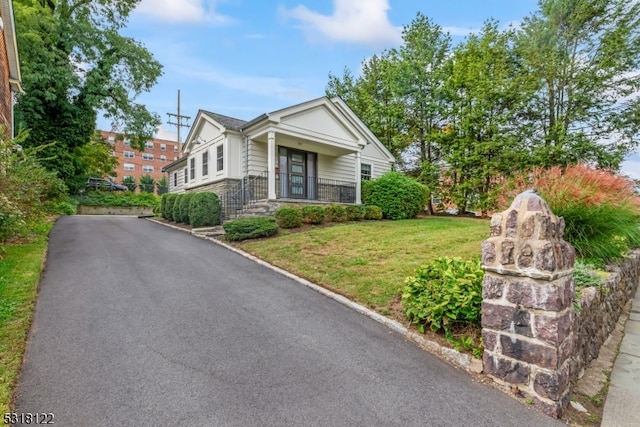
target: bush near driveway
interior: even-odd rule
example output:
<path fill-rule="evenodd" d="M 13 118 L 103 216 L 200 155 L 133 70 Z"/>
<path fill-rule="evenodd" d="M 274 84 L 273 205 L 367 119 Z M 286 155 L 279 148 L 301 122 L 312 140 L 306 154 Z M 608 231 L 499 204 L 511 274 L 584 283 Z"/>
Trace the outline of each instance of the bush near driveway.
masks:
<path fill-rule="evenodd" d="M 303 207 L 301 211 L 303 219 L 303 223 L 310 224 L 321 224 L 325 219 L 325 212 L 323 207 L 307 205 Z"/>
<path fill-rule="evenodd" d="M 194 193 L 191 199 L 189 214 L 190 223 L 194 228 L 206 226 L 220 225 L 220 220 L 221 206 L 218 196 L 212 192 L 203 191 L 205 192 Z"/>
<path fill-rule="evenodd" d="M 420 213 L 424 211 L 427 200 L 426 195 L 429 193 L 424 185 L 398 172 L 390 171 L 375 180 L 363 181 L 362 192 L 362 200 L 365 205 L 377 205 L 382 211 L 383 217 L 389 219 L 394 220 L 415 218 Z"/>
<path fill-rule="evenodd" d="M 274 217 L 257 217 L 255 218 L 242 218 L 237 220 L 224 223 L 223 228 L 225 232 L 224 239 L 231 241 L 237 241 L 272 236 L 278 233 L 279 228 Z"/>
<path fill-rule="evenodd" d="M 275 212 L 275 218 L 277 223 L 280 228 L 287 229 L 297 228 L 302 227 L 303 217 L 301 210 L 296 207 L 286 206 L 278 208 Z"/>

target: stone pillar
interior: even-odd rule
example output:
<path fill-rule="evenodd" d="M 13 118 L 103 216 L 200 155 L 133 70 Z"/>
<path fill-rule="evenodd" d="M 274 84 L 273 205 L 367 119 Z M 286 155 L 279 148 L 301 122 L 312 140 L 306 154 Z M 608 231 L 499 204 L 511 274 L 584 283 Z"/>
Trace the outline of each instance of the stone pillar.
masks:
<path fill-rule="evenodd" d="M 573 337 L 571 329 L 572 303 L 574 295 L 573 268 L 575 257 L 575 249 L 562 239 L 565 225 L 564 219 L 554 215 L 544 200 L 532 189 L 517 196 L 510 207 L 505 212 L 494 214 L 491 220 L 489 239 L 482 242 L 482 264 L 486 272 L 483 283 L 482 332 L 484 346 L 483 371 L 501 385 L 510 387 L 513 392 L 531 401 L 549 415 L 559 417 L 569 402 L 571 389 L 570 377 Z"/>

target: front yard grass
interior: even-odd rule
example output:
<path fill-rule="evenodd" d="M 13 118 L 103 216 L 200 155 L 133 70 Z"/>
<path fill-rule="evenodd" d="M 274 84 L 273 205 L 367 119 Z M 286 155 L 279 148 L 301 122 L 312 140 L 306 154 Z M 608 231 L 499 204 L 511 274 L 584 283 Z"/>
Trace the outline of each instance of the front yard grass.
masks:
<path fill-rule="evenodd" d="M 47 249 L 47 240 L 46 236 L 52 225 L 47 223 L 42 225 L 47 229 L 42 231 L 42 235 L 32 242 L 12 244 L 8 244 L 1 247 L 0 256 L 0 414 L 11 412 L 12 389 L 20 371 L 28 333 L 32 318 L 37 295 L 37 289 Z"/>
<path fill-rule="evenodd" d="M 249 241 L 238 244 L 242 249 L 270 263 L 307 279 L 384 314 L 389 314 L 401 294 L 405 278 L 414 274 L 417 268 L 432 259 L 443 256 L 458 256 L 464 259 L 480 256 L 480 243 L 489 237 L 489 221 L 470 218 L 430 217 L 410 220 L 361 222 L 341 224 L 335 226 L 314 228 L 304 232 L 288 234 L 281 233 L 278 237 L 261 240 Z"/>

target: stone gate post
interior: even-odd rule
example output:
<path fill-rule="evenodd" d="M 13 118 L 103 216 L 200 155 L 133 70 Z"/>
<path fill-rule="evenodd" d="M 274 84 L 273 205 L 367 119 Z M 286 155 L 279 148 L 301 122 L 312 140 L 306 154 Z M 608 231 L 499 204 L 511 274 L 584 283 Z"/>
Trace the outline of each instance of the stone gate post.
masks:
<path fill-rule="evenodd" d="M 484 346 L 483 371 L 501 385 L 510 387 L 512 391 L 528 399 L 549 415 L 560 417 L 570 398 L 570 360 L 573 344 L 571 310 L 574 294 L 573 271 L 576 250 L 563 239 L 565 220 L 554 215 L 544 200 L 532 189 L 517 196 L 507 211 L 492 215 L 489 238 L 482 243 L 482 264 L 486 271 L 483 283 L 482 332 Z"/>

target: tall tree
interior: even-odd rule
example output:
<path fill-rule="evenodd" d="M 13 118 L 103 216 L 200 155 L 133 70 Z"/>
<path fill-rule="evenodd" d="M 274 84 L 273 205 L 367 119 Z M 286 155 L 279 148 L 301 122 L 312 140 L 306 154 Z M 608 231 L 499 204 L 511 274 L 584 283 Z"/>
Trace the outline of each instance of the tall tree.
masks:
<path fill-rule="evenodd" d="M 16 122 L 19 127 L 30 129 L 29 136 L 25 142 L 27 146 L 48 145 L 41 153 L 43 166 L 55 171 L 73 188 L 75 178 L 83 174 L 83 166 L 75 155 L 77 148 L 89 143 L 94 132 L 97 112 L 102 111 L 118 130 L 128 137 L 137 148 L 143 149 L 144 141 L 151 137 L 160 119 L 135 100 L 139 94 L 150 89 L 161 74 L 161 66 L 139 42 L 118 33 L 126 24 L 129 15 L 140 0 L 15 0 L 14 6 L 25 93 L 20 95 L 16 107 Z"/>
<path fill-rule="evenodd" d="M 457 47 L 451 61 L 451 74 L 446 86 L 450 96 L 452 106 L 449 125 L 440 135 L 440 141 L 445 154 L 448 196 L 458 206 L 459 212 L 464 212 L 471 202 L 483 212 L 491 207 L 491 193 L 496 177 L 508 175 L 523 164 L 522 153 L 514 118 L 521 105 L 521 86 L 512 46 L 513 34 L 510 30 L 500 32 L 497 21 L 488 20 L 478 35 L 473 34 Z"/>
<path fill-rule="evenodd" d="M 530 102 L 523 115 L 523 130 L 527 130 L 528 141 L 535 162 L 542 166 L 561 165 L 583 161 L 605 167 L 618 168 L 625 155 L 638 145 L 640 135 L 638 122 L 640 79 L 640 3 L 627 0 L 539 0 L 539 11 L 524 20 L 518 42 L 518 51 L 526 67 L 525 71 L 535 89 L 531 94 Z"/>

